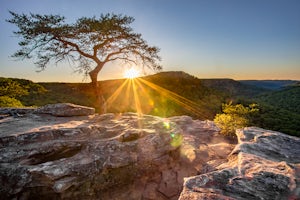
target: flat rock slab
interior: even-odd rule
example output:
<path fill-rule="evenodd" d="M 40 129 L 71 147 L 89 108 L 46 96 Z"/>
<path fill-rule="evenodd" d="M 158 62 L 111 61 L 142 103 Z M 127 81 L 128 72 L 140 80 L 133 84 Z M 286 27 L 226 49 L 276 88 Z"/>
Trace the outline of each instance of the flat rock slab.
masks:
<path fill-rule="evenodd" d="M 90 121 L 95 116 L 90 116 L 68 117 L 56 117 L 51 115 L 41 114 L 31 114 L 30 117 L 28 115 L 19 117 L 8 116 L 0 120 L 0 137 L 12 136 L 16 136 L 27 133 L 32 132 L 36 132 L 49 130 L 63 128 L 67 128 L 71 129 L 80 126 L 80 125 L 85 126 L 94 122 Z"/>

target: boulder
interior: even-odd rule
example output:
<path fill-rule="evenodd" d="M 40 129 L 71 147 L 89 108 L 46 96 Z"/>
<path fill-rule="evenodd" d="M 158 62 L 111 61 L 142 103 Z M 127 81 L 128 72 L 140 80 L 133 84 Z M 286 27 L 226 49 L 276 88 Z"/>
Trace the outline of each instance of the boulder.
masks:
<path fill-rule="evenodd" d="M 228 157 L 229 161 L 216 167 L 216 170 L 193 177 L 186 178 L 184 184 L 184 188 L 180 196 L 179 200 L 208 199 L 236 199 L 240 200 L 257 199 L 281 199 L 300 199 L 300 138 L 289 136 L 278 132 L 270 131 L 253 127 L 237 130 L 238 144 Z"/>
<path fill-rule="evenodd" d="M 0 120 L 0 191 L 1 199 L 121 199 L 147 199 L 164 200 L 169 199 L 174 200 L 178 198 L 182 189 L 184 177 L 194 176 L 204 171 L 216 169 L 216 163 L 220 164 L 228 162 L 226 158 L 235 145 L 218 134 L 218 130 L 212 122 L 195 120 L 187 116 L 181 116 L 169 118 L 162 118 L 146 115 L 141 116 L 134 113 L 94 115 L 70 117 L 64 111 L 53 116 L 53 112 L 47 107 L 42 107 L 37 112 L 25 114 L 22 118 L 8 117 Z M 55 117 L 58 115 L 63 115 L 68 117 Z"/>

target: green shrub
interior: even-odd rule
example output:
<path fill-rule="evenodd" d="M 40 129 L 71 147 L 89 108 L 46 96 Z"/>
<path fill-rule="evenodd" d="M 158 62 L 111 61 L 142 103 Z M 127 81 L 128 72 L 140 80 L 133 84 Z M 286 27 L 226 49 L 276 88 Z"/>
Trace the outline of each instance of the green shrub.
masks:
<path fill-rule="evenodd" d="M 257 104 L 252 104 L 247 107 L 243 106 L 242 104 L 232 105 L 232 103 L 228 103 L 230 104 L 222 104 L 222 109 L 223 113 L 221 114 L 217 114 L 214 119 L 215 124 L 221 129 L 221 134 L 229 136 L 234 136 L 235 134 L 236 129 L 244 128 L 245 127 L 251 125 L 253 115 L 258 112 L 258 109 L 256 108 Z"/>
<path fill-rule="evenodd" d="M 0 107 L 21 107 L 23 106 L 21 102 L 18 100 L 14 98 L 7 96 L 0 96 Z"/>

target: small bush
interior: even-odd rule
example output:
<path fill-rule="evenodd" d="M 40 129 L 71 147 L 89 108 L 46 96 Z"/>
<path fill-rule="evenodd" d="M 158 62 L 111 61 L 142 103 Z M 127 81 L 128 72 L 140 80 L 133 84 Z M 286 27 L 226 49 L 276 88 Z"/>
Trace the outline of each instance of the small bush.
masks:
<path fill-rule="evenodd" d="M 21 107 L 23 106 L 22 103 L 18 100 L 14 98 L 6 96 L 0 96 L 0 107 Z"/>
<path fill-rule="evenodd" d="M 258 109 L 256 108 L 257 104 L 252 104 L 247 107 L 243 106 L 242 104 L 232 105 L 232 103 L 228 103 L 230 104 L 224 104 L 222 105 L 222 109 L 223 113 L 221 114 L 217 114 L 214 119 L 215 124 L 221 129 L 221 134 L 229 136 L 235 136 L 235 133 L 236 129 L 244 128 L 245 127 L 251 125 L 253 115 L 258 112 Z"/>

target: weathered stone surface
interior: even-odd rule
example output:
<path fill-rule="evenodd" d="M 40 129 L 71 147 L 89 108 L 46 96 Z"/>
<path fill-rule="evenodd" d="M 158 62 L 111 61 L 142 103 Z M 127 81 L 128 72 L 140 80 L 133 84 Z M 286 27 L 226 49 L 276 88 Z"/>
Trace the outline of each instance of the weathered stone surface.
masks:
<path fill-rule="evenodd" d="M 198 121 L 186 116 L 163 118 L 145 115 L 139 116 L 133 113 L 78 116 L 71 106 L 69 111 L 65 110 L 59 114 L 55 105 L 52 111 L 51 107 L 35 109 L 0 109 L 0 131 L 0 191 L 1 199 L 131 199 L 174 200 L 180 198 L 181 200 L 202 199 L 284 199 L 294 200 L 300 198 L 300 142 L 298 138 L 275 132 L 252 127 L 237 132 L 238 140 L 238 146 L 219 135 L 216 126 L 211 121 Z M 94 112 L 90 110 L 85 114 Z"/>
<path fill-rule="evenodd" d="M 20 117 L 24 114 L 34 113 L 33 112 L 37 109 L 35 108 L 12 108 L 8 107 L 6 108 L 0 108 L 0 119 L 1 119 L 5 118 L 9 116 Z"/>
<path fill-rule="evenodd" d="M 69 103 L 59 103 L 57 104 L 49 104 L 41 107 L 35 110 L 35 113 L 42 114 L 50 114 L 54 116 L 64 117 L 77 116 L 83 116 L 92 115 L 95 113 L 95 109 L 90 107 L 82 106 Z"/>
<path fill-rule="evenodd" d="M 214 170 L 217 164 L 226 163 L 227 153 L 231 152 L 235 145 L 230 143 L 218 134 L 218 130 L 212 122 L 194 120 L 186 116 L 174 117 L 166 119 L 147 115 L 141 116 L 131 113 L 117 115 L 113 114 L 83 116 L 73 117 L 56 117 L 52 115 L 39 114 L 35 113 L 24 114 L 21 118 L 7 117 L 0 120 L 0 191 L 1 199 L 115 199 L 121 200 L 134 199 L 153 199 L 157 200 L 178 199 L 181 191 L 184 177 L 199 175 L 204 170 Z"/>
<path fill-rule="evenodd" d="M 229 161 L 217 167 L 217 170 L 197 176 L 188 178 L 185 181 L 183 191 L 180 196 L 180 200 L 213 199 L 236 199 L 240 200 L 257 199 L 267 199 L 274 200 L 289 199 L 291 200 L 300 199 L 300 139 L 277 132 L 252 127 L 237 131 L 238 140 L 238 144 L 229 156 Z"/>

